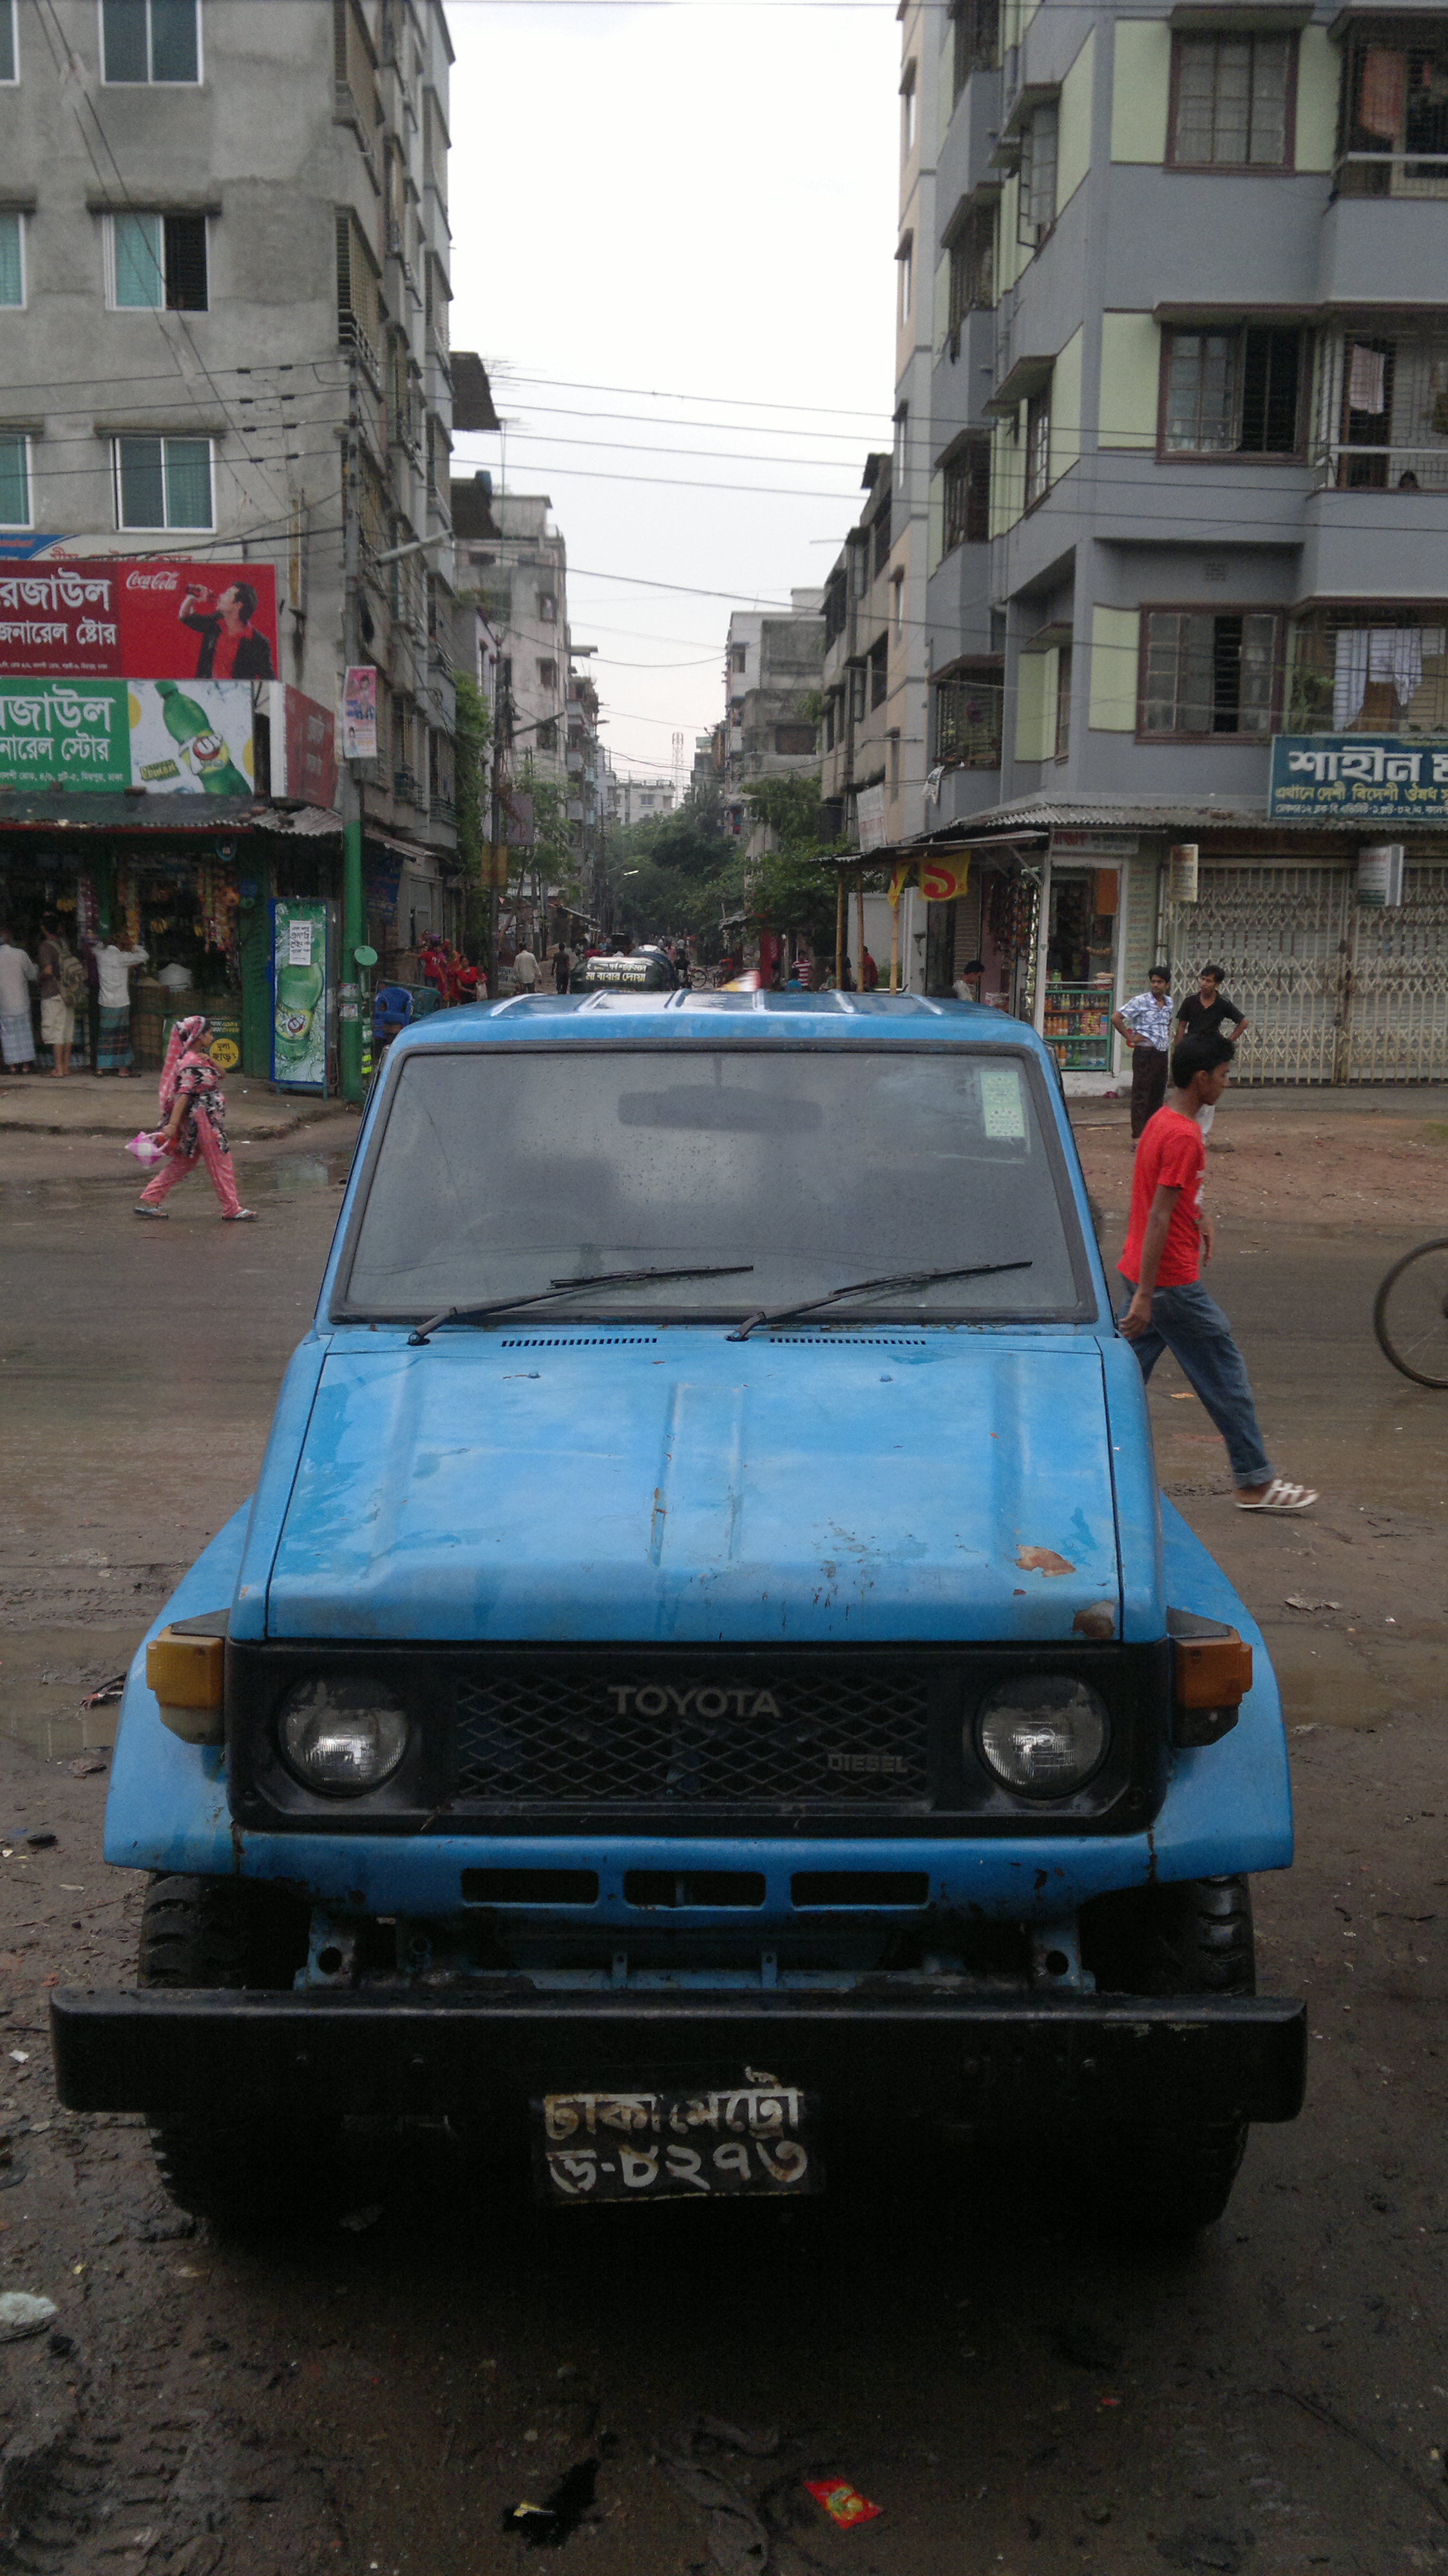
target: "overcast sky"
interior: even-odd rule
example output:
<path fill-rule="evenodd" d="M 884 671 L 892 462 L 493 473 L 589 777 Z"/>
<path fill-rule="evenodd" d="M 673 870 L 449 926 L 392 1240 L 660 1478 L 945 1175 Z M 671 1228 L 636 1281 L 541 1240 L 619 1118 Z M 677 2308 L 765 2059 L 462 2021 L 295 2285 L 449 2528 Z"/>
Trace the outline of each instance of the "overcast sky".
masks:
<path fill-rule="evenodd" d="M 832 0 L 677 0 L 677 5 L 612 5 L 612 0 L 448 0 L 456 60 L 452 88 L 453 345 L 483 353 L 507 436 L 459 438 L 453 472 L 504 462 L 507 490 L 549 494 L 568 548 L 570 621 L 575 642 L 594 643 L 609 746 L 621 771 L 669 773 L 674 728 L 693 743 L 721 714 L 723 644 L 731 603 L 785 602 L 792 586 L 819 585 L 859 507 L 864 452 L 890 440 L 899 121 L 895 0 L 841 7 Z"/>

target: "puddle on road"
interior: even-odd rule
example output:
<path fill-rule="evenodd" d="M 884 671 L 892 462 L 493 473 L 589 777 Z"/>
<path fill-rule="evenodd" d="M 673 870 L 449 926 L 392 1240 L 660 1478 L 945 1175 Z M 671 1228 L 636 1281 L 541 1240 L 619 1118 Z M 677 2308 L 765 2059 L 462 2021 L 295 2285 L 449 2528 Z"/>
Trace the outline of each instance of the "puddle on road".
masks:
<path fill-rule="evenodd" d="M 84 1695 L 128 1667 L 143 1634 L 144 1622 L 119 1626 L 48 1626 L 0 1631 L 0 1736 L 53 1761 L 114 1744 L 118 1715 L 117 1703 L 83 1712 L 79 1703 Z"/>
<path fill-rule="evenodd" d="M 61 1213 L 123 1195 L 133 1198 L 145 1180 L 137 1166 L 123 1164 L 119 1170 L 105 1174 L 25 1178 L 0 1182 L 0 1210 L 9 1209 Z M 353 1159 L 348 1153 L 324 1156 L 280 1155 L 266 1160 L 254 1159 L 241 1150 L 234 1158 L 245 1197 L 295 1197 L 344 1187 Z M 205 1176 L 192 1176 L 193 1186 Z"/>

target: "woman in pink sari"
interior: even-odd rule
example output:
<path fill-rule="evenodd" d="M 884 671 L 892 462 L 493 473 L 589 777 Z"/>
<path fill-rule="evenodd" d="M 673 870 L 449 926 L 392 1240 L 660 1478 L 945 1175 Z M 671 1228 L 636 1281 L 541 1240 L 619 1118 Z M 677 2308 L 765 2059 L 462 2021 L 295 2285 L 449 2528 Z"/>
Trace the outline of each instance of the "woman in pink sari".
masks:
<path fill-rule="evenodd" d="M 226 1106 L 218 1070 L 205 1050 L 210 1025 L 202 1014 L 179 1019 L 173 1027 L 160 1080 L 160 1108 L 163 1125 L 155 1132 L 168 1157 L 137 1201 L 135 1214 L 147 1218 L 165 1218 L 168 1213 L 159 1203 L 202 1160 L 221 1204 L 222 1221 L 254 1221 L 255 1212 L 240 1205 L 224 1123 Z"/>

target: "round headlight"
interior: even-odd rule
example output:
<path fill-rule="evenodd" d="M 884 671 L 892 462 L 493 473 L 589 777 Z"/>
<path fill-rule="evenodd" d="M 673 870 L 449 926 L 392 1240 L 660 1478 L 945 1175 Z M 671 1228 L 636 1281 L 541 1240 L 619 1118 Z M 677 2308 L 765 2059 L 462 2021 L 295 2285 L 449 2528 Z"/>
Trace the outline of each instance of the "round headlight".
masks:
<path fill-rule="evenodd" d="M 406 1749 L 409 1722 L 392 1692 L 366 1677 L 315 1678 L 295 1685 L 282 1705 L 278 1729 L 280 1745 L 288 1764 L 306 1786 L 322 1793 L 345 1795 L 361 1793 L 378 1787 L 396 1771 Z"/>
<path fill-rule="evenodd" d="M 1000 1781 L 1018 1793 L 1060 1798 L 1079 1790 L 1099 1766 L 1109 1743 L 1110 1721 L 1104 1701 L 1088 1683 L 1070 1674 L 1035 1674 L 1002 1683 L 987 1696 L 976 1716 L 975 1731 L 980 1757 Z"/>

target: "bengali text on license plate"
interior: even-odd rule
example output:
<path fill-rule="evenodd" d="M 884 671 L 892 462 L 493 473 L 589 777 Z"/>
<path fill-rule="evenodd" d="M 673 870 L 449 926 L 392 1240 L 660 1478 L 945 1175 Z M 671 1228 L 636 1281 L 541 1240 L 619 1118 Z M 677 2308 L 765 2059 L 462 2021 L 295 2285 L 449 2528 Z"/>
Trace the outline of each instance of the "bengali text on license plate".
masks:
<path fill-rule="evenodd" d="M 809 2137 L 810 2101 L 799 2089 L 771 2080 L 710 2089 L 570 2092 L 547 2095 L 533 2106 L 536 2176 L 544 2199 L 570 2202 L 757 2194 L 804 2194 L 819 2188 L 821 2171 Z"/>

